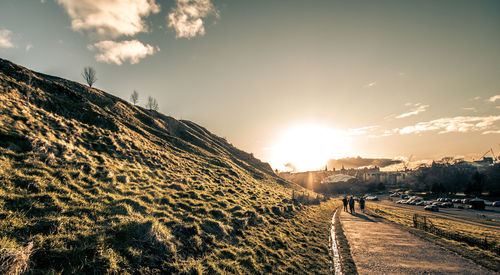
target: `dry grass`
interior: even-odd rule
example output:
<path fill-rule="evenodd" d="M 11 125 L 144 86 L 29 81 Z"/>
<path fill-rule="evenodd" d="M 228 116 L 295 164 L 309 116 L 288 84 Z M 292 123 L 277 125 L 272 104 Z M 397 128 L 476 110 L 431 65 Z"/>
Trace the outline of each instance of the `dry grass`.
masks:
<path fill-rule="evenodd" d="M 267 273 L 328 273 L 328 224 L 334 208 L 332 202 L 307 206 L 290 201 L 293 191 L 302 189 L 275 176 L 270 167 L 192 122 L 181 121 L 131 105 L 104 92 L 61 79 L 34 73 L 30 83 L 30 104 L 26 103 L 26 73 L 21 68 L 0 59 L 0 239 L 27 247 L 30 242 L 36 249 L 29 258 L 29 270 L 33 273 L 170 273 L 235 273 L 244 274 Z"/>
<path fill-rule="evenodd" d="M 413 215 L 416 213 L 410 209 L 391 207 L 381 204 L 367 202 L 367 210 L 371 214 L 385 219 L 396 224 L 403 226 L 412 232 L 422 237 L 433 241 L 474 261 L 496 272 L 500 272 L 500 255 L 496 252 L 492 250 L 486 250 L 480 247 L 451 239 L 444 236 L 434 234 L 413 228 Z M 456 234 L 473 239 L 477 239 L 478 241 L 485 240 L 490 243 L 493 242 L 500 243 L 500 235 L 497 230 L 441 217 L 433 216 L 428 219 L 441 231 L 445 234 L 447 233 Z"/>
<path fill-rule="evenodd" d="M 336 214 L 335 227 L 335 232 L 339 253 L 341 261 L 342 271 L 346 274 L 358 274 L 357 269 L 350 250 L 350 246 L 346 236 L 345 236 L 342 225 L 340 221 L 340 215 L 341 211 L 340 199 L 338 202 L 338 210 Z"/>
<path fill-rule="evenodd" d="M 28 268 L 30 257 L 34 250 L 33 246 L 33 242 L 28 243 L 25 247 L 13 247 L 7 240 L 3 239 L 0 242 L 0 274 L 13 274 L 11 275 L 23 274 Z"/>

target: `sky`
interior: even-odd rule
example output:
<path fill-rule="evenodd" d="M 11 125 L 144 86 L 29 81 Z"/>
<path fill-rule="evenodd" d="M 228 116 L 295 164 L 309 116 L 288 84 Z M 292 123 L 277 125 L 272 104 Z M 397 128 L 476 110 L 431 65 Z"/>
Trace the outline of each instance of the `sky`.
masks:
<path fill-rule="evenodd" d="M 145 105 L 148 95 L 157 98 L 161 112 L 176 118 L 194 121 L 279 169 L 287 162 L 298 163 L 301 169 L 314 169 L 327 159 L 351 156 L 426 159 L 437 159 L 447 156 L 479 159 L 490 148 L 500 154 L 500 1 L 423 0 L 419 1 L 247 0 L 4 0 L 0 3 L 0 57 L 40 72 L 82 82 L 81 73 L 85 65 L 96 68 L 98 80 L 94 86 L 127 100 L 134 89 L 140 94 L 139 104 Z"/>

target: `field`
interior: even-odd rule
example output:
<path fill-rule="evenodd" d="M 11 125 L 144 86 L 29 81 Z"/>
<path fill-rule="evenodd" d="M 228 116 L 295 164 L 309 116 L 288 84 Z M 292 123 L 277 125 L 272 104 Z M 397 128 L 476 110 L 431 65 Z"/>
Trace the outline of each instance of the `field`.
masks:
<path fill-rule="evenodd" d="M 422 237 L 433 241 L 446 248 L 451 250 L 484 266 L 492 270 L 499 271 L 500 267 L 500 256 L 499 252 L 500 236 L 499 231 L 495 229 L 458 221 L 441 216 L 426 217 L 427 223 L 427 228 L 433 225 L 432 229 L 425 230 L 420 227 L 415 229 L 414 218 L 416 211 L 409 209 L 389 206 L 379 203 L 367 202 L 367 211 L 372 215 L 383 218 L 393 223 L 403 226 L 411 232 L 416 234 Z M 422 219 L 419 216 L 419 226 Z"/>

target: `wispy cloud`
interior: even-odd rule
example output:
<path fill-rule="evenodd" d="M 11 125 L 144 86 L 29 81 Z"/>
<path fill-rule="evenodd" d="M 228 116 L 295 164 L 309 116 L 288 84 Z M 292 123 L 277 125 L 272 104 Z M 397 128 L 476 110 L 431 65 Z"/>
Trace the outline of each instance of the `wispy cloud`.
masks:
<path fill-rule="evenodd" d="M 176 37 L 181 38 L 191 38 L 196 36 L 205 34 L 204 19 L 211 15 L 219 16 L 216 10 L 210 0 L 177 0 L 176 5 L 168 15 L 168 27 L 173 28 L 176 33 Z"/>
<path fill-rule="evenodd" d="M 468 99 L 472 101 L 473 100 L 479 100 L 482 98 L 479 96 L 475 96 L 475 97 Z"/>
<path fill-rule="evenodd" d="M 31 44 L 27 44 L 25 48 L 26 53 L 27 52 L 30 51 L 33 47 L 33 45 Z"/>
<path fill-rule="evenodd" d="M 406 103 L 405 106 L 409 106 L 413 105 L 413 108 L 409 111 L 396 116 L 396 118 L 403 118 L 419 114 L 420 113 L 425 112 L 429 106 L 430 105 L 423 105 L 420 103 L 413 104 L 409 103 Z"/>
<path fill-rule="evenodd" d="M 500 134 L 500 130 L 488 130 L 490 131 L 486 131 L 481 134 Z"/>
<path fill-rule="evenodd" d="M 490 102 L 497 102 L 495 101 L 500 100 L 500 95 L 495 95 L 491 97 L 487 100 Z"/>
<path fill-rule="evenodd" d="M 426 122 L 420 122 L 414 125 L 404 127 L 400 129 L 398 128 L 391 130 L 395 133 L 403 134 L 407 134 L 420 133 L 430 131 L 438 131 L 439 134 L 455 132 L 464 133 L 476 131 L 482 131 L 486 130 L 495 124 L 496 121 L 500 120 L 500 116 L 485 116 L 481 117 L 477 116 L 456 116 L 458 117 L 446 118 L 442 118 Z"/>
<path fill-rule="evenodd" d="M 156 4 L 155 0 L 101 0 L 97 1 L 93 0 L 55 0 L 64 8 L 71 20 L 71 28 L 76 31 L 89 31 L 96 34 L 101 37 L 110 37 L 115 38 L 123 35 L 128 36 L 132 36 L 138 33 L 147 31 L 147 26 L 142 18 L 154 13 L 160 12 L 160 6 Z"/>
<path fill-rule="evenodd" d="M 376 129 L 380 127 L 381 126 L 375 125 L 371 126 L 367 126 L 359 128 L 355 128 L 347 130 L 347 135 L 350 135 L 354 136 L 359 135 L 364 135 L 368 134 Z"/>
<path fill-rule="evenodd" d="M 12 41 L 12 33 L 10 30 L 6 29 L 0 29 L 0 48 L 13 48 L 14 46 L 13 42 Z"/>
<path fill-rule="evenodd" d="M 473 107 L 463 107 L 462 109 L 467 111 L 474 112 L 474 113 L 477 112 L 477 108 Z"/>
<path fill-rule="evenodd" d="M 371 82 L 365 85 L 364 87 L 367 88 L 373 87 L 377 85 L 377 82 L 375 81 L 373 82 Z"/>
<path fill-rule="evenodd" d="M 95 55 L 96 60 L 102 62 L 109 63 L 113 63 L 117 65 L 122 65 L 123 63 L 128 61 L 131 64 L 136 64 L 142 59 L 149 55 L 153 55 L 155 52 L 159 51 L 159 49 L 147 44 L 145 45 L 137 40 L 133 40 L 117 42 L 108 40 L 105 40 L 88 46 L 89 49 L 98 51 L 98 54 Z"/>

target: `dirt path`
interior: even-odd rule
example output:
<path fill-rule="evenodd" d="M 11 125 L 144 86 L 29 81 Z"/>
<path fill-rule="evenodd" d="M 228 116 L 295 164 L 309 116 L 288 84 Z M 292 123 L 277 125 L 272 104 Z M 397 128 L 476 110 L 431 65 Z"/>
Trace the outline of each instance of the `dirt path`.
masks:
<path fill-rule="evenodd" d="M 349 242 L 353 259 L 357 267 L 359 274 L 496 274 L 477 265 L 471 261 L 446 250 L 430 242 L 421 239 L 393 225 L 388 224 L 369 216 L 359 213 L 352 215 L 342 211 L 340 218 L 345 234 Z"/>

